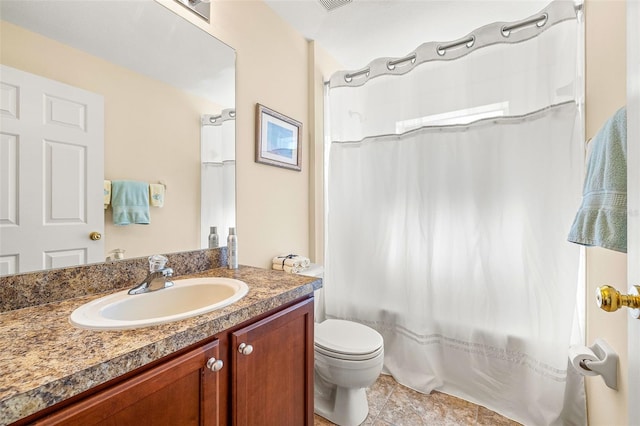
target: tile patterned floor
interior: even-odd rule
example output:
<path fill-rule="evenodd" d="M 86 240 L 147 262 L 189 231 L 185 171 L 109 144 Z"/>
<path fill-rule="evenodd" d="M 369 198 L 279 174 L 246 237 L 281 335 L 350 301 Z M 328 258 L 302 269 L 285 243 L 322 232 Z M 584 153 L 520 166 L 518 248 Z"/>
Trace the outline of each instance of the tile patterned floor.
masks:
<path fill-rule="evenodd" d="M 369 415 L 362 425 L 383 426 L 518 426 L 521 424 L 504 417 L 483 407 L 443 393 L 435 392 L 428 395 L 422 394 L 398 384 L 391 376 L 381 375 L 375 384 L 366 390 L 370 408 Z M 314 426 L 330 426 L 334 424 L 315 414 Z"/>

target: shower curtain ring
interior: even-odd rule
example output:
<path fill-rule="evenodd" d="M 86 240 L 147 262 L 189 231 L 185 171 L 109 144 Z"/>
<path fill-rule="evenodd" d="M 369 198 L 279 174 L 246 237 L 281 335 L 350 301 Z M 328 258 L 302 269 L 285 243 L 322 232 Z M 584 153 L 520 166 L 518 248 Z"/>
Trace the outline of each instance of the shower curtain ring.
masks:
<path fill-rule="evenodd" d="M 469 48 L 473 47 L 476 39 L 474 35 L 461 40 L 455 41 L 451 43 L 444 45 L 438 45 L 436 49 L 438 56 L 445 56 L 447 50 L 460 47 L 465 46 Z"/>
<path fill-rule="evenodd" d="M 521 29 L 530 25 L 535 24 L 539 28 L 543 27 L 547 22 L 549 17 L 547 13 L 543 13 L 543 14 L 537 17 L 525 20 L 509 25 L 504 25 L 501 29 L 501 33 L 503 37 L 509 37 L 512 31 Z"/>
<path fill-rule="evenodd" d="M 344 79 L 347 83 L 351 83 L 353 80 L 353 78 L 362 75 L 366 75 L 367 79 L 369 76 L 370 72 L 370 68 L 365 68 L 365 69 L 351 73 L 346 74 L 344 75 Z"/>
<path fill-rule="evenodd" d="M 407 56 L 396 60 L 392 60 L 388 61 L 386 65 L 388 70 L 392 71 L 397 67 L 395 66 L 402 64 L 406 62 L 410 62 L 411 64 L 415 64 L 417 57 L 416 53 Z"/>

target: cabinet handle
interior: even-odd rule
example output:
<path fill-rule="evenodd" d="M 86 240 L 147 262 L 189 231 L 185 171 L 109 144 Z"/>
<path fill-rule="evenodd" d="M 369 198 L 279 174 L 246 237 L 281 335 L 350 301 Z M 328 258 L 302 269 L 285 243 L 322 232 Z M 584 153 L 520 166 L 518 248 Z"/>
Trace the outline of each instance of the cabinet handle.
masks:
<path fill-rule="evenodd" d="M 249 344 L 243 343 L 241 343 L 238 348 L 238 350 L 241 354 L 246 355 L 248 355 L 252 353 L 253 351 L 253 346 Z"/>
<path fill-rule="evenodd" d="M 211 371 L 216 372 L 222 369 L 224 364 L 223 365 L 223 361 L 212 357 L 207 362 L 206 367 L 210 369 Z"/>

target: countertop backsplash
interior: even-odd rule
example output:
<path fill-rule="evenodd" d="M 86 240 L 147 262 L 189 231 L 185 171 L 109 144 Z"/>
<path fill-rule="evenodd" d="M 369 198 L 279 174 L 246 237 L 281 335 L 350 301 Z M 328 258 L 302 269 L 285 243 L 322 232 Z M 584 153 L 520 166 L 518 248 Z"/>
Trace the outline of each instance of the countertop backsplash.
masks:
<path fill-rule="evenodd" d="M 146 277 L 149 267 L 147 257 L 139 257 L 94 264 L 0 277 L 0 312 L 4 312 L 73 298 L 92 294 L 96 294 L 136 285 Z M 174 270 L 174 276 L 190 274 L 222 266 L 226 263 L 227 252 L 226 247 L 207 249 L 164 254 L 169 259 L 166 265 Z"/>

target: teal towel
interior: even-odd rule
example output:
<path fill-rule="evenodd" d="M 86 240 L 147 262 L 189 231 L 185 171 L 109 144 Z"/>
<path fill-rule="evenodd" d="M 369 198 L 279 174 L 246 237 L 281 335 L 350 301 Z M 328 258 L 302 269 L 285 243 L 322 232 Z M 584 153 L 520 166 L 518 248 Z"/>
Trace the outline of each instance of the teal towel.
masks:
<path fill-rule="evenodd" d="M 112 190 L 111 203 L 113 211 L 113 222 L 115 225 L 146 224 L 150 224 L 149 201 L 149 187 L 148 183 L 144 182 L 117 180 L 112 180 Z"/>
<path fill-rule="evenodd" d="M 582 205 L 578 211 L 568 237 L 569 242 L 590 246 L 597 246 L 626 253 L 627 249 L 627 148 L 626 125 L 626 108 L 623 107 L 614 114 L 598 132 L 591 142 L 592 146 L 584 184 Z"/>

